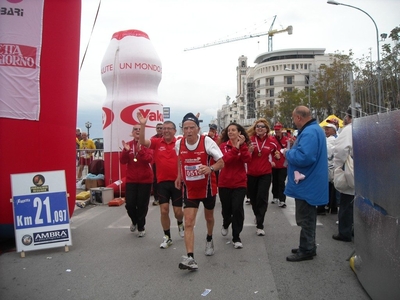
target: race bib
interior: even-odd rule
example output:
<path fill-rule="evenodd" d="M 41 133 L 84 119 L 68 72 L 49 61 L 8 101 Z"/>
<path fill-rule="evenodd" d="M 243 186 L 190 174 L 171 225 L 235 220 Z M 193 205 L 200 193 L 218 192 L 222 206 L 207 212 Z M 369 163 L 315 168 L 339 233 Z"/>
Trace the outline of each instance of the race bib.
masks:
<path fill-rule="evenodd" d="M 186 179 L 188 181 L 192 181 L 201 180 L 205 178 L 205 175 L 203 174 L 199 174 L 198 171 L 200 164 L 196 165 L 184 166 Z"/>

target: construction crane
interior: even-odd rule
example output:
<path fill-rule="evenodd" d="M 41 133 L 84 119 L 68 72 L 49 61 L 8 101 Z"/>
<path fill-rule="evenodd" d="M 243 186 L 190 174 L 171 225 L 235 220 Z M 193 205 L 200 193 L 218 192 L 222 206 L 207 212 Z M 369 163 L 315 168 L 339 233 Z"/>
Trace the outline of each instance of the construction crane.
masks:
<path fill-rule="evenodd" d="M 273 50 L 273 46 L 272 39 L 275 34 L 284 32 L 288 32 L 290 36 L 293 32 L 293 28 L 292 26 L 288 26 L 287 28 L 279 30 L 276 29 L 272 30 L 276 17 L 276 14 L 270 27 L 269 31 L 265 32 L 258 33 L 246 35 L 234 38 L 216 41 L 214 42 L 203 44 L 204 45 L 189 48 L 185 48 L 184 51 L 187 51 L 199 49 L 213 46 L 237 41 L 252 38 L 268 35 L 268 52 L 272 51 Z"/>

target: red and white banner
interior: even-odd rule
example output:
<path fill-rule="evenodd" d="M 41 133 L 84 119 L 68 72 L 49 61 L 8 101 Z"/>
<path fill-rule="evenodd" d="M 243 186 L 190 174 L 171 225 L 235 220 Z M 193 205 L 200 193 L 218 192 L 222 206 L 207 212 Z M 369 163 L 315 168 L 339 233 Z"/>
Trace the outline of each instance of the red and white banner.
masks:
<path fill-rule="evenodd" d="M 40 59 L 42 39 L 42 29 L 44 0 L 0 0 L 0 111 L 0 117 L 18 119 L 38 120 L 40 111 Z"/>

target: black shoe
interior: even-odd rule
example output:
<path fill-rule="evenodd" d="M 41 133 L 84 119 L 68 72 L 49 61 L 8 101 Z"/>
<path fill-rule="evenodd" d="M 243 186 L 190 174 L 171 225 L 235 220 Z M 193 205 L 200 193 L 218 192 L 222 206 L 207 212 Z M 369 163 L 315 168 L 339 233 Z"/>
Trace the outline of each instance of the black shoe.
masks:
<path fill-rule="evenodd" d="M 340 241 L 347 242 L 351 242 L 352 240 L 353 239 L 348 239 L 343 237 L 339 234 L 335 234 L 331 237 L 334 239 Z"/>
<path fill-rule="evenodd" d="M 154 200 L 153 202 L 153 206 L 155 206 L 159 205 L 159 200 Z"/>
<path fill-rule="evenodd" d="M 314 255 L 310 253 L 310 254 L 299 252 L 296 253 L 286 257 L 286 260 L 290 262 L 295 262 L 307 260 L 312 260 Z"/>
<path fill-rule="evenodd" d="M 292 250 L 291 248 L 291 253 L 295 254 L 299 252 L 299 249 L 297 248 L 293 248 Z M 315 250 L 314 250 L 309 253 L 313 255 L 311 256 L 316 256 L 317 255 Z"/>

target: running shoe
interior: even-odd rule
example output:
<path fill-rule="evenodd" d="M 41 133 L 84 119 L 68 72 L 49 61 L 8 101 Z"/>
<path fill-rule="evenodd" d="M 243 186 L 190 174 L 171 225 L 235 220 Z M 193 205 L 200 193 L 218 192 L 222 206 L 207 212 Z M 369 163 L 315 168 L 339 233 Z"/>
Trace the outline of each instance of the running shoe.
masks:
<path fill-rule="evenodd" d="M 222 236 L 227 236 L 228 232 L 228 229 L 227 229 L 222 226 L 221 231 Z"/>
<path fill-rule="evenodd" d="M 168 238 L 170 237 L 166 235 L 163 237 L 163 241 L 160 245 L 160 248 L 165 249 L 166 249 L 173 244 L 172 239 Z"/>
<path fill-rule="evenodd" d="M 139 231 L 138 237 L 144 237 L 145 235 L 145 230 L 141 231 Z"/>
<path fill-rule="evenodd" d="M 251 204 L 250 199 L 246 199 L 245 202 L 246 205 L 250 205 Z"/>
<path fill-rule="evenodd" d="M 265 231 L 262 229 L 257 229 L 256 233 L 258 237 L 259 236 L 264 236 L 265 235 Z"/>
<path fill-rule="evenodd" d="M 179 263 L 179 269 L 186 270 L 191 270 L 189 271 L 197 270 L 198 268 L 197 262 L 195 261 L 193 257 L 182 256 L 183 259 L 181 263 Z"/>
<path fill-rule="evenodd" d="M 280 202 L 279 205 L 279 207 L 284 208 L 286 208 L 286 203 L 284 202 Z"/>
<path fill-rule="evenodd" d="M 178 228 L 180 237 L 184 238 L 184 227 L 183 223 L 179 225 L 178 224 Z"/>
<path fill-rule="evenodd" d="M 209 241 L 211 242 L 206 241 L 205 254 L 207 256 L 212 256 L 214 253 L 214 249 L 213 240 Z"/>
<path fill-rule="evenodd" d="M 239 241 L 235 242 L 233 242 L 233 245 L 235 249 L 242 249 L 243 248 L 243 244 Z"/>
<path fill-rule="evenodd" d="M 275 198 L 273 198 L 271 202 L 273 204 L 275 204 L 279 202 L 279 199 Z"/>
<path fill-rule="evenodd" d="M 154 200 L 152 204 L 154 206 L 160 205 L 159 204 L 159 200 Z"/>
<path fill-rule="evenodd" d="M 135 232 L 137 229 L 137 225 L 136 225 L 132 223 L 130 227 L 130 231 L 133 232 Z"/>

